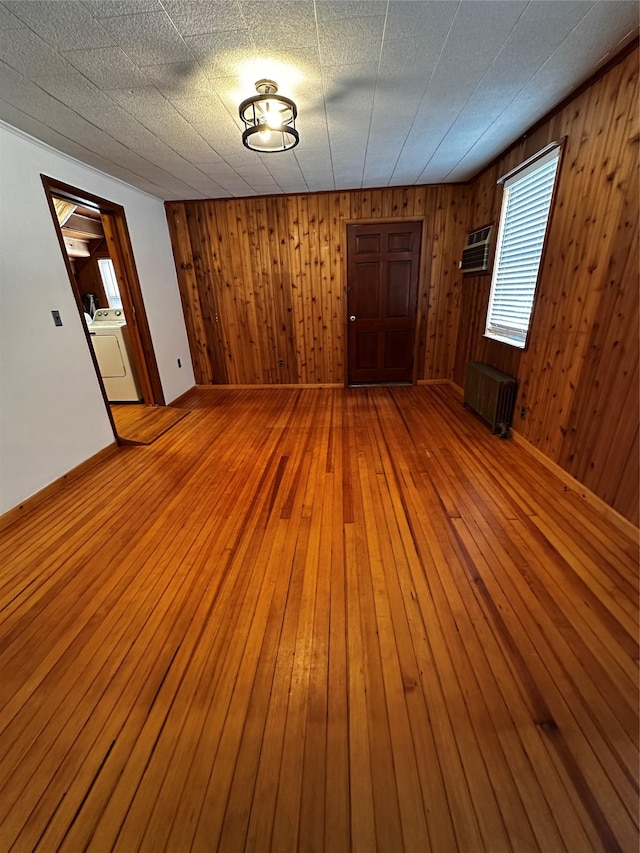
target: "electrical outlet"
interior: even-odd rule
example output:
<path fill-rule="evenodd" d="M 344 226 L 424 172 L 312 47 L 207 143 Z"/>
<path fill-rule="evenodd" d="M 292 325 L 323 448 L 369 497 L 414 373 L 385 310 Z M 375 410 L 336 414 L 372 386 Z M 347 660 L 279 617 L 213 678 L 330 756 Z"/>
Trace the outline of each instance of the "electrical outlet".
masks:
<path fill-rule="evenodd" d="M 59 310 L 53 310 L 51 311 L 55 326 L 61 326 L 63 325 Z"/>
<path fill-rule="evenodd" d="M 527 412 L 527 408 L 526 406 L 522 406 L 520 410 L 520 418 L 525 420 Z"/>
<path fill-rule="evenodd" d="M 283 367 L 284 365 L 284 359 L 280 358 L 279 360 L 278 358 L 278 365 L 279 367 Z"/>
<path fill-rule="evenodd" d="M 181 359 L 179 358 L 177 358 L 177 362 L 178 368 L 181 368 Z"/>

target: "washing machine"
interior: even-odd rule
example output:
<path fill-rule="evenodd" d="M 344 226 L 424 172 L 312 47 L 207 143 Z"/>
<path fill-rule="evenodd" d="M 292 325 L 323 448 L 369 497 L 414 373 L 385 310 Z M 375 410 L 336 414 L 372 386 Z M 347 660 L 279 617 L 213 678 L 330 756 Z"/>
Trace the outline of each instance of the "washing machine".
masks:
<path fill-rule="evenodd" d="M 92 322 L 87 325 L 109 402 L 139 402 L 143 399 L 140 390 L 137 374 L 131 356 L 129 332 L 123 310 L 114 308 L 102 309 L 95 311 Z"/>

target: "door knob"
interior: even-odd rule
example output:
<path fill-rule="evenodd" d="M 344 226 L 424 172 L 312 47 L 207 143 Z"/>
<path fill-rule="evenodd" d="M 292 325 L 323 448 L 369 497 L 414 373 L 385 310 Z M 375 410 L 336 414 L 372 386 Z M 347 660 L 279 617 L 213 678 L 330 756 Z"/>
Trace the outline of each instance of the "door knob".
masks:
<path fill-rule="evenodd" d="M 354 322 L 356 320 L 356 316 L 351 314 L 349 318 L 350 322 Z"/>

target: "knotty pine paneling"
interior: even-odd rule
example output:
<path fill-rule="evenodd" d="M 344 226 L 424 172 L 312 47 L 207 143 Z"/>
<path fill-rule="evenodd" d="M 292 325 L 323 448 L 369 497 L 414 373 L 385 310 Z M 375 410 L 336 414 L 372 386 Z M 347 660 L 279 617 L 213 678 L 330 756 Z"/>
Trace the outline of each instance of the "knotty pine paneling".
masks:
<path fill-rule="evenodd" d="M 490 283 L 490 276 L 465 277 L 461 289 L 462 300 L 454 370 L 455 381 L 462 385 L 466 361 L 482 360 L 518 378 L 519 386 L 514 427 L 528 441 L 633 522 L 638 522 L 638 56 L 637 49 L 526 139 L 510 149 L 500 161 L 471 184 L 470 228 L 498 221 L 502 193 L 495 180 L 549 142 L 566 136 L 528 348 L 524 352 L 483 338 Z M 526 406 L 526 418 L 520 419 L 520 407 Z"/>
<path fill-rule="evenodd" d="M 345 371 L 345 226 L 350 221 L 420 217 L 424 222 L 416 338 L 416 379 L 451 379 L 462 386 L 466 362 L 480 359 L 519 379 L 514 430 L 625 516 L 638 524 L 638 218 L 637 179 L 638 149 L 637 104 L 638 51 L 634 52 L 540 127 L 506 151 L 499 161 L 468 185 L 430 186 L 166 204 L 196 379 L 199 384 L 344 383 Z M 498 221 L 502 191 L 496 180 L 550 141 L 567 137 L 528 348 L 525 352 L 483 338 L 491 276 L 461 276 L 457 267 L 465 235 L 470 229 Z"/>
<path fill-rule="evenodd" d="M 347 223 L 377 219 L 415 218 L 423 221 L 423 238 L 417 312 L 416 379 L 452 379 L 461 300 L 461 277 L 457 266 L 468 223 L 468 191 L 460 186 L 418 187 L 173 203 L 167 203 L 166 207 L 196 379 L 199 384 L 298 384 L 344 383 L 346 372 L 345 240 Z"/>

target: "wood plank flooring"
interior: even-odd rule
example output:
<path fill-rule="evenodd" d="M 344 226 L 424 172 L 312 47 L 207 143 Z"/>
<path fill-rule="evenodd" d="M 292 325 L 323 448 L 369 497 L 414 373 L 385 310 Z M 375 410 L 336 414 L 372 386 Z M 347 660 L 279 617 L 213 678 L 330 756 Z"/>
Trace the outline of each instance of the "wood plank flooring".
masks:
<path fill-rule="evenodd" d="M 0 534 L 0 851 L 310 851 L 378 853 L 473 851 L 636 851 L 638 847 L 638 548 L 624 524 L 612 524 L 514 442 L 491 436 L 448 386 L 329 390 L 195 390 L 180 404 L 192 413 L 151 445 L 124 448 Z"/>
<path fill-rule="evenodd" d="M 110 404 L 111 412 L 119 439 L 134 444 L 150 444 L 163 434 L 188 414 L 188 410 L 166 406 L 149 406 L 142 404 Z"/>

